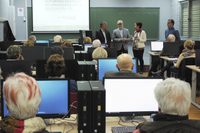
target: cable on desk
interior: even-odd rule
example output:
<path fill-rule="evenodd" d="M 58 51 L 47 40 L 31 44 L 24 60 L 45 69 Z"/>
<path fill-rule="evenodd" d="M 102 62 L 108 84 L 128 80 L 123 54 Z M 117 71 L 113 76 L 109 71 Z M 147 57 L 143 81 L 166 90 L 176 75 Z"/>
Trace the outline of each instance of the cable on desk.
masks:
<path fill-rule="evenodd" d="M 73 128 L 66 132 L 67 133 L 68 133 L 73 130 L 74 130 L 74 128 L 71 124 L 73 123 L 68 122 L 68 124 Z"/>
<path fill-rule="evenodd" d="M 70 108 L 66 115 L 65 115 L 61 118 L 64 119 L 68 114 L 73 106 L 73 104 L 77 102 L 78 101 L 74 101 L 70 106 Z M 75 107 L 75 106 L 74 105 L 74 107 Z"/>

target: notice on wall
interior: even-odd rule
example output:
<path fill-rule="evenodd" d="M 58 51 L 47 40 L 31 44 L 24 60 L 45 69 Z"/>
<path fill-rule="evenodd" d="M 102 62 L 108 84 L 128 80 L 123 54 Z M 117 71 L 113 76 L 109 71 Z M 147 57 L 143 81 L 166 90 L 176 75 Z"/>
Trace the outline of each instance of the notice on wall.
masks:
<path fill-rule="evenodd" d="M 18 12 L 17 10 L 18 16 L 24 16 L 24 8 L 18 8 Z"/>

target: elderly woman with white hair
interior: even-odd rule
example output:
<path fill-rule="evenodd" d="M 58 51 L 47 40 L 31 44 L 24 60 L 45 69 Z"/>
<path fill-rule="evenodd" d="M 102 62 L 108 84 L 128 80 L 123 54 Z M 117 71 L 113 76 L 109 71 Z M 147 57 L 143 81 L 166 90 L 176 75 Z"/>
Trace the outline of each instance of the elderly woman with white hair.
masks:
<path fill-rule="evenodd" d="M 41 91 L 39 86 L 35 79 L 23 73 L 16 73 L 15 75 L 8 77 L 4 83 L 3 90 L 3 96 L 5 100 L 5 104 L 7 108 L 10 113 L 10 117 L 4 118 L 4 119 L 0 121 L 0 124 L 1 132 L 10 133 L 20 133 L 25 132 L 29 133 L 34 132 L 44 133 L 49 132 L 45 130 L 46 126 L 42 118 L 38 117 L 36 117 L 36 113 L 41 103 Z"/>
<path fill-rule="evenodd" d="M 158 84 L 157 85 L 154 91 L 155 97 L 158 103 L 159 111 L 159 113 L 153 116 L 153 122 L 145 122 L 141 124 L 136 128 L 139 128 L 133 132 L 135 133 L 186 133 L 199 133 L 200 131 L 200 121 L 198 120 L 188 120 L 188 115 L 191 103 L 191 89 L 189 84 L 184 81 L 182 81 L 178 79 L 173 78 L 169 78 Z"/>
<path fill-rule="evenodd" d="M 99 47 L 95 49 L 92 54 L 93 62 L 95 62 L 95 68 L 97 71 L 97 59 L 102 58 L 107 58 L 108 57 L 108 53 L 107 52 L 104 48 L 100 47 Z"/>

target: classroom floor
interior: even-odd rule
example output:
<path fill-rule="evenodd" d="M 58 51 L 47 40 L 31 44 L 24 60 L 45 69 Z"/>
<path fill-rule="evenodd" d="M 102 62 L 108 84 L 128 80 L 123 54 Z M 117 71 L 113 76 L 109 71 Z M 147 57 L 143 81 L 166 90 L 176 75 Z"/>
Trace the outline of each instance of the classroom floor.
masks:
<path fill-rule="evenodd" d="M 195 106 L 191 104 L 191 106 L 189 112 L 189 119 L 193 119 L 200 120 L 200 109 L 196 108 Z M 197 94 L 196 101 L 199 105 L 200 103 L 200 92 L 198 96 Z M 143 75 L 146 76 L 148 75 L 148 72 L 143 72 Z"/>

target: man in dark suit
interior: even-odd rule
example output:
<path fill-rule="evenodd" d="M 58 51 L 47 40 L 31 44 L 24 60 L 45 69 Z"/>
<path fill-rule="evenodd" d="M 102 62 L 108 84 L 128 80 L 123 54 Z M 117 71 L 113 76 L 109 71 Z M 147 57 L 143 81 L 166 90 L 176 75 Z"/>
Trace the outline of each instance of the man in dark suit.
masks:
<path fill-rule="evenodd" d="M 123 22 L 122 20 L 118 20 L 117 24 L 118 26 L 118 28 L 113 31 L 113 37 L 114 47 L 118 48 L 117 49 L 117 54 L 120 55 L 122 53 L 128 53 L 127 49 L 128 51 L 127 44 L 130 39 L 131 41 L 129 30 L 125 28 L 123 28 Z"/>
<path fill-rule="evenodd" d="M 116 66 L 119 71 L 120 72 L 111 71 L 107 71 L 104 75 L 104 77 L 143 77 L 145 76 L 135 73 L 133 73 L 132 70 L 134 66 L 134 63 L 132 61 L 132 56 L 128 54 L 124 53 L 124 54 L 119 55 L 117 59 L 117 63 Z"/>
<path fill-rule="evenodd" d="M 110 47 L 111 39 L 110 33 L 107 29 L 107 23 L 104 21 L 100 23 L 100 29 L 96 31 L 96 36 L 95 34 L 96 39 L 99 39 L 102 44 L 106 44 L 106 47 Z"/>

